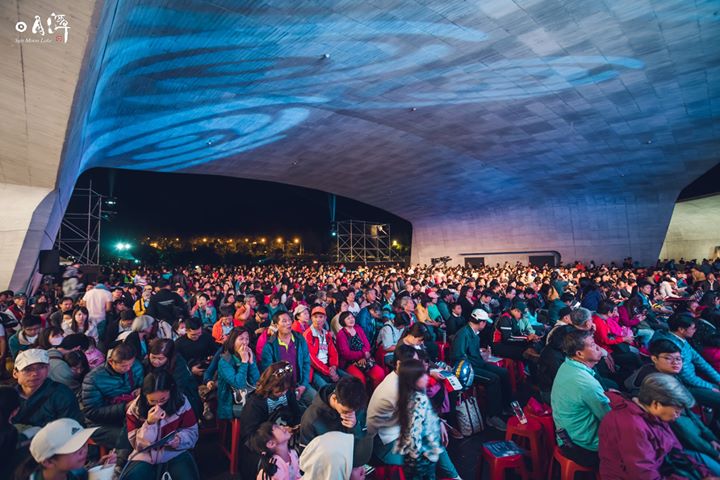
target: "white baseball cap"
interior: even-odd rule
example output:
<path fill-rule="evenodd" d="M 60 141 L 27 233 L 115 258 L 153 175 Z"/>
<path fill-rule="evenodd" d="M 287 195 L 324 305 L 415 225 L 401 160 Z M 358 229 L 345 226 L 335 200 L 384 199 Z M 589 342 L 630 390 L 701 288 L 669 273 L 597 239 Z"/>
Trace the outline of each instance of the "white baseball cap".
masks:
<path fill-rule="evenodd" d="M 298 315 L 304 311 L 309 310 L 309 308 L 305 305 L 301 304 L 297 306 L 296 307 L 293 311 L 293 317 L 297 316 Z"/>
<path fill-rule="evenodd" d="M 14 363 L 14 367 L 18 372 L 31 365 L 39 363 L 49 364 L 48 352 L 46 350 L 38 349 L 29 349 L 19 353 Z"/>
<path fill-rule="evenodd" d="M 87 442 L 98 427 L 90 428 L 85 428 L 74 419 L 66 418 L 62 418 L 49 423 L 38 432 L 33 438 L 30 445 L 30 452 L 35 460 L 40 463 L 58 454 L 69 454 L 78 451 Z"/>
<path fill-rule="evenodd" d="M 485 310 L 481 309 L 477 308 L 479 309 L 474 309 L 471 314 L 472 318 L 473 318 L 479 321 L 485 321 L 491 324 L 493 323 L 488 314 Z"/>

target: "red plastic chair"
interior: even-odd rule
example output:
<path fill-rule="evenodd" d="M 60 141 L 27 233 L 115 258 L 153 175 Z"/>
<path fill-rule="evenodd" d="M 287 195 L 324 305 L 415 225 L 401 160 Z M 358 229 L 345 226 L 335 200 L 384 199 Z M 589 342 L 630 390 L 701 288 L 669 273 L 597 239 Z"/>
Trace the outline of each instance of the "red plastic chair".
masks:
<path fill-rule="evenodd" d="M 496 457 L 483 445 L 482 453 L 480 457 L 480 464 L 477 469 L 477 479 L 481 480 L 483 463 L 487 462 L 489 466 L 489 480 L 505 480 L 506 470 L 511 469 L 517 470 L 523 480 L 529 480 L 528 472 L 525 465 L 525 461 L 523 455 L 519 454 L 505 457 Z"/>
<path fill-rule="evenodd" d="M 551 411 L 547 412 L 549 414 L 539 415 L 526 405 L 524 412 L 528 420 L 533 420 L 539 423 L 543 428 L 544 438 L 544 442 L 546 449 L 546 455 L 548 459 L 552 456 L 557 445 L 555 434 L 555 426 Z"/>
<path fill-rule="evenodd" d="M 235 418 L 230 421 L 226 420 L 221 420 L 220 435 L 220 448 L 223 453 L 230 461 L 229 473 L 234 476 L 238 471 L 240 438 L 240 423 L 239 419 Z M 229 449 L 227 444 L 228 428 L 230 431 L 230 444 Z"/>
<path fill-rule="evenodd" d="M 525 367 L 524 362 L 515 360 L 508 358 L 503 358 L 502 365 L 503 366 L 508 369 L 508 371 L 513 392 L 516 392 L 520 383 L 525 380 L 526 376 L 525 371 Z"/>
<path fill-rule="evenodd" d="M 556 447 L 548 471 L 548 480 L 553 480 L 556 469 L 555 468 L 556 463 L 560 468 L 560 480 L 575 480 L 576 473 L 588 473 L 595 476 L 596 480 L 600 480 L 600 476 L 598 471 L 594 469 L 582 466 L 576 463 L 563 455 L 559 447 Z"/>
<path fill-rule="evenodd" d="M 522 425 L 516 417 L 511 417 L 507 423 L 507 429 L 505 439 L 509 441 L 513 441 L 521 447 L 527 450 L 530 457 L 532 469 L 530 476 L 537 480 L 544 478 L 546 471 L 547 448 L 544 441 L 544 430 L 542 425 L 533 419 L 528 418 L 528 423 Z"/>
<path fill-rule="evenodd" d="M 403 472 L 402 466 L 392 465 L 381 465 L 375 467 L 375 471 L 371 474 L 371 478 L 375 480 L 405 480 L 404 470 Z"/>

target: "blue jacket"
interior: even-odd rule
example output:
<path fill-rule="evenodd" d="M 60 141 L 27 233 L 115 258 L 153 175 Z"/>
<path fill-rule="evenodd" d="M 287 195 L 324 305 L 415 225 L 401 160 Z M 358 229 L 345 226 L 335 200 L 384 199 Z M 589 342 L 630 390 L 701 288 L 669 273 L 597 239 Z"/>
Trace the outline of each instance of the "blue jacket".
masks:
<path fill-rule="evenodd" d="M 709 389 L 717 388 L 720 383 L 720 375 L 688 342 L 665 330 L 655 331 L 650 343 L 660 339 L 666 339 L 676 344 L 681 350 L 681 355 L 683 359 L 683 367 L 679 374 L 680 379 L 689 387 Z M 711 380 L 712 382 L 700 378 L 696 372 L 700 373 Z"/>
<path fill-rule="evenodd" d="M 298 368 L 297 377 L 297 384 L 310 388 L 310 356 L 308 347 L 306 341 L 300 333 L 292 331 L 297 354 L 297 364 Z M 278 343 L 278 337 L 275 335 L 269 338 L 262 351 L 261 362 L 261 368 L 265 369 L 273 363 L 281 361 Z"/>
<path fill-rule="evenodd" d="M 368 307 L 364 307 L 360 311 L 356 317 L 356 324 L 360 326 L 363 330 L 370 344 L 374 346 L 374 341 L 377 330 L 375 320 L 370 313 Z"/>
<path fill-rule="evenodd" d="M 90 371 L 84 379 L 81 392 L 82 402 L 82 410 L 89 422 L 96 425 L 122 425 L 125 418 L 126 408 L 129 401 L 121 402 L 113 401 L 114 398 L 129 394 L 136 389 L 142 387 L 143 379 L 143 368 L 140 362 L 136 360 L 133 364 L 130 372 L 122 375 L 118 374 L 109 366 L 107 362 Z"/>
<path fill-rule="evenodd" d="M 218 392 L 218 418 L 227 420 L 233 418 L 233 401 L 231 387 L 236 388 L 243 388 L 247 386 L 255 386 L 260 376 L 256 362 L 248 363 L 242 362 L 236 355 L 232 355 L 225 353 L 220 358 L 218 364 L 218 376 L 217 380 Z"/>

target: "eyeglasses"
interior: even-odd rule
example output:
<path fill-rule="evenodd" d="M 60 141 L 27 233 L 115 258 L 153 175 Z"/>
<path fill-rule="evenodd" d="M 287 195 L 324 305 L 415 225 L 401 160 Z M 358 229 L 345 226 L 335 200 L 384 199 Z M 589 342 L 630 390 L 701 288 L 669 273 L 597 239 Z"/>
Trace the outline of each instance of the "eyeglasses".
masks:
<path fill-rule="evenodd" d="M 682 357 L 680 356 L 675 356 L 659 355 L 658 357 L 671 363 L 682 363 L 683 361 Z"/>
<path fill-rule="evenodd" d="M 272 374 L 275 375 L 273 376 L 280 377 L 287 373 L 290 374 L 293 372 L 293 368 L 291 364 L 287 363 L 286 365 L 280 368 Z"/>

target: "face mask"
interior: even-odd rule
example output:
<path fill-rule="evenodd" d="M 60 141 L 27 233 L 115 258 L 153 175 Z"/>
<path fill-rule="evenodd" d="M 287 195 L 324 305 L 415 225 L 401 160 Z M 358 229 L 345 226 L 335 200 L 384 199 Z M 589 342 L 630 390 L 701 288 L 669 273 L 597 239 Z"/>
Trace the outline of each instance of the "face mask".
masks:
<path fill-rule="evenodd" d="M 38 336 L 39 335 L 36 335 L 31 337 L 27 336 L 25 337 L 26 339 L 29 343 L 33 343 L 37 340 Z"/>
<path fill-rule="evenodd" d="M 63 340 L 63 337 L 51 337 L 50 340 L 50 344 L 54 346 L 57 346 L 61 344 Z"/>
<path fill-rule="evenodd" d="M 186 328 L 180 328 L 177 330 L 177 334 L 180 336 L 184 336 L 186 333 Z"/>

